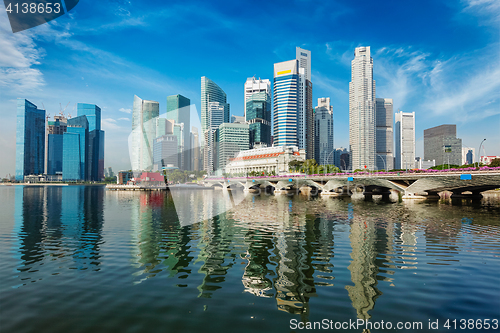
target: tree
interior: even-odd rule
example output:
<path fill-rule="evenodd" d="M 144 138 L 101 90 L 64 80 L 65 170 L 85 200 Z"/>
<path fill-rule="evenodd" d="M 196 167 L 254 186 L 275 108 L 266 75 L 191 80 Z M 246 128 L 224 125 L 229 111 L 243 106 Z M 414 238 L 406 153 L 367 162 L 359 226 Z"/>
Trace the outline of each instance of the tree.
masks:
<path fill-rule="evenodd" d="M 489 165 L 489 167 L 500 167 L 500 158 L 497 158 L 493 159 Z"/>

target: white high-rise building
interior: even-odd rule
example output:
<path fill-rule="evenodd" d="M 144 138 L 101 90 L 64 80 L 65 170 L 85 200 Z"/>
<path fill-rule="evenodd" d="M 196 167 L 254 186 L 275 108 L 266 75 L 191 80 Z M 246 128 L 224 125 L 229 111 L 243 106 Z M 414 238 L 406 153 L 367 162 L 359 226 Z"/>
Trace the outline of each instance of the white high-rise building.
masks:
<path fill-rule="evenodd" d="M 410 169 L 414 167 L 415 163 L 415 112 L 406 112 L 400 111 L 395 114 L 395 169 Z"/>
<path fill-rule="evenodd" d="M 246 121 L 246 104 L 248 100 L 252 95 L 257 93 L 264 92 L 268 95 L 270 100 L 271 89 L 270 86 L 270 80 L 266 79 L 262 80 L 261 78 L 257 79 L 254 77 L 250 77 L 252 78 L 247 78 L 247 81 L 245 82 L 244 89 L 244 117 Z"/>
<path fill-rule="evenodd" d="M 376 98 L 376 164 L 378 170 L 389 170 L 393 169 L 394 160 L 393 153 L 393 140 L 394 136 L 393 131 L 393 100 L 385 98 Z"/>
<path fill-rule="evenodd" d="M 350 164 L 352 170 L 368 168 L 367 169 L 372 170 L 376 169 L 376 138 L 375 133 L 376 129 L 375 108 L 375 82 L 373 79 L 373 60 L 370 54 L 370 47 L 359 47 L 355 49 L 355 57 L 351 63 L 351 81 L 349 84 L 349 132 Z"/>
<path fill-rule="evenodd" d="M 151 170 L 153 166 L 153 142 L 156 137 L 156 123 L 155 118 L 159 117 L 159 103 L 155 101 L 143 100 L 137 96 L 134 96 L 132 119 L 132 132 L 129 138 L 129 151 L 131 162 L 132 170 L 137 171 Z"/>

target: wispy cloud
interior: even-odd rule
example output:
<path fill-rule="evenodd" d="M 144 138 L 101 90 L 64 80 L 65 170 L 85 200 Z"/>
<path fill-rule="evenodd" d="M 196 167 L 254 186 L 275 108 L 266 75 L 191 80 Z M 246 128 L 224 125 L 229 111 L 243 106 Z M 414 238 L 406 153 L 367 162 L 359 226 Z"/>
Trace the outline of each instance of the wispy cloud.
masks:
<path fill-rule="evenodd" d="M 497 28 L 500 20 L 500 2 L 497 0 L 462 0 L 461 2 L 464 7 L 461 13 L 472 14 L 480 18 L 481 18 L 480 24 L 496 24 Z"/>
<path fill-rule="evenodd" d="M 126 113 L 130 113 L 133 111 L 129 108 L 120 108 L 119 111 L 122 112 Z"/>
<path fill-rule="evenodd" d="M 404 107 L 410 95 L 416 93 L 415 87 L 422 86 L 422 78 L 429 69 L 429 65 L 427 59 L 430 54 L 418 50 L 414 50 L 410 47 L 384 47 L 375 51 L 373 55 L 374 59 L 374 74 L 376 82 L 376 93 L 377 97 L 388 98 L 393 98 L 396 109 Z"/>
<path fill-rule="evenodd" d="M 6 12 L 4 7 L 0 6 L 0 78 L 0 87 L 14 91 L 30 91 L 38 89 L 45 84 L 42 72 L 38 69 L 34 67 L 39 64 L 44 52 L 38 50 L 33 36 L 26 32 L 21 32 L 14 35 L 11 31 Z"/>
<path fill-rule="evenodd" d="M 377 97 L 394 98 L 395 108 L 404 109 L 407 104 L 412 105 L 416 109 L 404 111 L 418 111 L 421 116 L 430 117 L 446 116 L 451 121 L 458 123 L 477 121 L 500 113 L 500 57 L 498 51 L 500 44 L 496 43 L 483 49 L 468 53 L 457 54 L 449 58 L 437 57 L 431 54 L 408 47 L 393 48 L 385 47 L 378 50 L 374 53 L 374 75 L 377 82 Z"/>
<path fill-rule="evenodd" d="M 130 121 L 130 119 L 128 118 L 118 118 L 118 120 Z"/>

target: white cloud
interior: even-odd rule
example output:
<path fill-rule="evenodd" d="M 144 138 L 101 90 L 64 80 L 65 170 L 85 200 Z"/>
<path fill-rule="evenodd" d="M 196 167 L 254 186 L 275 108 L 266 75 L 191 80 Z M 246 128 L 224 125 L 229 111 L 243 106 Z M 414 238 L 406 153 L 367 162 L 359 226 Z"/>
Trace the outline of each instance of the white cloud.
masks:
<path fill-rule="evenodd" d="M 33 35 L 27 32 L 20 32 L 13 35 L 4 7 L 0 6 L 0 78 L 0 88 L 18 91 L 26 91 L 35 90 L 41 88 L 45 83 L 42 72 L 32 66 L 40 65 L 40 60 L 43 55 L 43 51 L 37 49 Z"/>
<path fill-rule="evenodd" d="M 126 108 L 120 108 L 119 111 L 126 113 L 130 113 L 133 111 L 129 108 L 125 109 Z"/>
<path fill-rule="evenodd" d="M 122 120 L 129 121 L 131 120 L 128 118 L 118 118 L 118 120 Z"/>
<path fill-rule="evenodd" d="M 462 4 L 464 5 L 463 13 L 469 13 L 477 16 L 483 19 L 482 23 L 490 24 L 491 23 L 498 24 L 498 21 L 500 21 L 500 1 L 496 0 L 462 0 Z"/>

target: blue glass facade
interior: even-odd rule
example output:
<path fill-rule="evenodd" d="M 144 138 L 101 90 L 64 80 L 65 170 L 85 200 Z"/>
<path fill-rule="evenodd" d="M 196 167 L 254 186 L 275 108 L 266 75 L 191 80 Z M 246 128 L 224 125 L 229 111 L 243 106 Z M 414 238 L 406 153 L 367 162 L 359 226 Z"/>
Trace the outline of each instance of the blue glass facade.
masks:
<path fill-rule="evenodd" d="M 94 130 L 101 130 L 101 110 L 97 105 L 81 103 L 77 103 L 77 116 L 86 116 L 88 121 L 89 126 L 88 130 L 90 132 Z"/>
<path fill-rule="evenodd" d="M 39 110 L 37 106 L 25 99 L 17 99 L 17 106 L 16 141 L 16 180 L 20 181 L 24 180 L 24 175 L 35 175 L 42 174 L 44 170 L 45 140 L 45 110 Z"/>
<path fill-rule="evenodd" d="M 55 175 L 62 172 L 63 154 L 63 134 L 48 134 L 48 144 L 47 167 L 46 174 L 51 175 Z"/>
<path fill-rule="evenodd" d="M 269 95 L 264 92 L 257 93 L 248 98 L 246 105 L 246 122 L 249 123 L 249 128 L 250 148 L 253 148 L 254 145 L 258 143 L 262 144 L 271 145 L 271 103 Z"/>
<path fill-rule="evenodd" d="M 298 83 L 299 77 L 295 74 L 290 75 L 285 75 L 274 78 L 274 145 L 279 146 L 287 145 L 288 146 L 297 146 L 297 131 L 298 121 L 297 117 L 298 103 Z"/>
<path fill-rule="evenodd" d="M 89 133 L 87 153 L 87 179 L 93 181 L 98 181 L 104 178 L 104 131 L 101 130 L 101 109 L 96 105 L 93 104 L 77 103 L 77 116 L 86 116 L 88 123 L 88 129 Z"/>
<path fill-rule="evenodd" d="M 63 134 L 63 180 L 74 180 L 83 181 L 88 179 L 87 170 L 87 157 L 88 141 L 89 134 L 88 130 L 89 126 L 86 116 L 79 116 L 79 117 L 68 119 L 68 123 L 67 132 Z"/>

